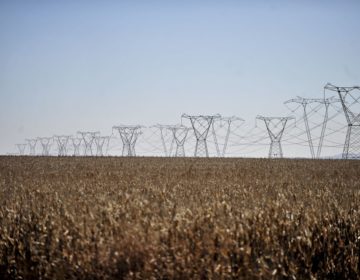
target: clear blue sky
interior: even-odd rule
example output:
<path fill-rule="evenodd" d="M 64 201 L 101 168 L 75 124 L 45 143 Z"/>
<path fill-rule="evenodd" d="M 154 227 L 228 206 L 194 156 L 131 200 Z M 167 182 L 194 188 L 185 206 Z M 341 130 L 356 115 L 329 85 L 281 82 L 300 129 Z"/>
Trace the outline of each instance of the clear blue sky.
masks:
<path fill-rule="evenodd" d="M 297 95 L 308 97 L 320 97 L 325 83 L 331 82 L 337 85 L 349 85 L 360 84 L 360 1 L 162 1 L 28 1 L 0 0 L 0 154 L 15 151 L 14 144 L 23 142 L 25 138 L 58 134 L 71 134 L 80 129 L 89 130 L 99 130 L 104 134 L 109 134 L 113 125 L 122 123 L 151 125 L 157 123 L 177 123 L 182 113 L 236 115 L 253 124 L 256 114 L 279 115 L 286 113 L 282 102 Z"/>

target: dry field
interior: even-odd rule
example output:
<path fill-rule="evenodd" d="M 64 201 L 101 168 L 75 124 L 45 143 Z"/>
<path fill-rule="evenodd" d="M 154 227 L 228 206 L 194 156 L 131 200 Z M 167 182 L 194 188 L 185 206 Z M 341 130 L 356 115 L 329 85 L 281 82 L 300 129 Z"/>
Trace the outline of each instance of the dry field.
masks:
<path fill-rule="evenodd" d="M 231 279 L 336 279 L 360 279 L 360 161 L 236 159 L 91 158 L 0 157 L 0 279 Z"/>

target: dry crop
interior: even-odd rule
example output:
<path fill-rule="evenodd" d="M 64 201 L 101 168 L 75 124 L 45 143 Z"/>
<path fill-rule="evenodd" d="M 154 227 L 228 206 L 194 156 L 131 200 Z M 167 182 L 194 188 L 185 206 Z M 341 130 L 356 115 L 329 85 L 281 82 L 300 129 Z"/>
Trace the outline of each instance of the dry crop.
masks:
<path fill-rule="evenodd" d="M 360 278 L 360 218 L 360 161 L 320 160 L 215 159 L 113 158 L 0 157 L 0 279 L 7 279 L 198 279 L 297 279 L 324 278 L 333 279 Z"/>

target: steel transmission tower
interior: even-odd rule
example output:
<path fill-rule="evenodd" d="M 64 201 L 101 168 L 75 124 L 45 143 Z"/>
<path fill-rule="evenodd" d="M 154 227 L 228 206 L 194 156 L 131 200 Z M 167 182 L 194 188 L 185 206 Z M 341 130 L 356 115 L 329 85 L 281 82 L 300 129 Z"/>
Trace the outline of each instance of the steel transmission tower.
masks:
<path fill-rule="evenodd" d="M 348 124 L 347 132 L 342 157 L 345 159 L 360 159 L 360 86 L 346 87 L 338 87 L 329 83 L 325 85 L 324 90 L 328 90 L 337 92 Z"/>
<path fill-rule="evenodd" d="M 170 126 L 168 129 L 172 131 L 173 135 L 173 139 L 175 140 L 176 144 L 176 148 L 175 157 L 185 157 L 185 151 L 184 146 L 188 132 L 191 129 L 187 127 L 182 125 L 176 125 L 174 126 Z"/>
<path fill-rule="evenodd" d="M 67 152 L 67 147 L 70 137 L 71 136 L 61 135 L 55 135 L 54 138 L 56 140 L 58 147 L 58 155 L 61 156 L 66 156 Z"/>
<path fill-rule="evenodd" d="M 85 156 L 89 156 L 93 155 L 92 148 L 95 137 L 101 133 L 99 132 L 85 132 L 79 131 L 78 134 L 80 134 L 83 140 L 85 146 L 84 153 Z"/>
<path fill-rule="evenodd" d="M 96 155 L 99 156 L 104 156 L 104 152 L 103 151 L 105 143 L 108 143 L 110 139 L 110 137 L 108 136 L 96 136 L 95 138 L 95 142 L 97 149 Z"/>
<path fill-rule="evenodd" d="M 213 123 L 215 119 L 217 119 L 221 117 L 219 114 L 215 115 L 203 115 L 191 116 L 183 113 L 182 118 L 186 118 L 190 120 L 196 139 L 196 143 L 194 156 L 197 157 L 207 157 L 209 156 L 207 144 L 207 138 L 209 130 Z M 216 141 L 216 139 L 215 139 L 215 143 L 216 147 L 218 145 Z"/>
<path fill-rule="evenodd" d="M 136 156 L 135 149 L 136 142 L 138 138 L 138 137 L 141 133 L 141 129 L 142 127 L 138 125 L 134 126 L 131 126 L 121 125 L 119 126 L 113 126 L 113 129 L 117 130 L 119 132 L 123 145 L 122 155 L 125 156 Z"/>
<path fill-rule="evenodd" d="M 166 143 L 164 135 L 164 130 L 172 130 L 170 129 L 174 126 L 169 125 L 164 125 L 158 124 L 153 126 L 153 127 L 158 128 L 160 131 L 160 135 L 162 143 L 163 149 L 164 149 L 164 153 L 166 157 L 171 156 L 171 155 L 173 144 L 175 140 L 174 138 L 172 139 L 170 147 L 170 150 L 167 149 Z"/>
<path fill-rule="evenodd" d="M 281 158 L 283 157 L 283 153 L 281 145 L 281 139 L 283 135 L 286 125 L 289 120 L 294 119 L 293 117 L 270 117 L 258 116 L 255 118 L 264 121 L 266 127 L 271 141 L 269 153 L 269 158 Z"/>
<path fill-rule="evenodd" d="M 222 117 L 213 121 L 212 126 L 212 132 L 216 147 L 218 157 L 223 157 L 225 156 L 229 138 L 230 137 L 231 129 L 231 124 L 236 121 L 240 121 L 243 122 L 245 121 L 241 118 L 234 116 L 230 116 L 232 117 Z M 217 123 L 221 124 L 220 125 L 220 127 L 222 127 L 226 126 L 226 134 L 224 144 L 222 151 L 221 152 L 218 143 L 216 134 L 215 125 Z"/>
<path fill-rule="evenodd" d="M 26 139 L 26 140 L 28 143 L 30 152 L 28 153 L 31 155 L 35 155 L 36 151 L 36 146 L 38 139 Z"/>
<path fill-rule="evenodd" d="M 291 99 L 285 102 L 284 103 L 284 104 L 295 103 L 299 104 L 302 106 L 303 110 L 303 118 L 307 135 L 311 156 L 313 158 L 319 158 L 320 156 L 324 138 L 326 128 L 328 120 L 328 113 L 329 105 L 335 102 L 338 102 L 339 100 L 332 98 L 308 98 L 298 97 L 295 99 Z M 311 103 L 316 103 L 323 104 L 325 108 L 325 112 L 323 122 L 322 121 L 321 133 L 318 146 L 316 153 L 316 157 L 311 132 L 311 130 L 309 126 L 309 122 L 308 115 L 309 113 L 307 109 L 309 104 L 313 104 Z"/>
<path fill-rule="evenodd" d="M 82 140 L 82 138 L 80 138 L 72 137 L 71 139 L 73 146 L 74 151 L 73 155 L 76 156 L 80 156 L 80 148 Z"/>
<path fill-rule="evenodd" d="M 45 156 L 49 156 L 50 154 L 51 141 L 54 139 L 51 137 L 38 137 L 38 139 L 42 147 L 42 155 Z"/>
<path fill-rule="evenodd" d="M 25 151 L 27 144 L 16 144 L 17 148 L 18 148 L 19 152 L 20 155 L 24 155 L 25 153 Z"/>

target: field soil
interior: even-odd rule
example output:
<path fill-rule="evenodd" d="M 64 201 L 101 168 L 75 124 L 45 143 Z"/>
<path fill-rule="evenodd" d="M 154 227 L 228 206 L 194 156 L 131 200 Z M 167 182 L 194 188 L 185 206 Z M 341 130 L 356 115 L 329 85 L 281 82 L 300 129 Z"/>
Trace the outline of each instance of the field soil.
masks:
<path fill-rule="evenodd" d="M 258 279 L 360 279 L 360 161 L 330 160 L 307 160 L 157 158 L 83 157 L 10 157 L 0 157 L 0 279 Z"/>

